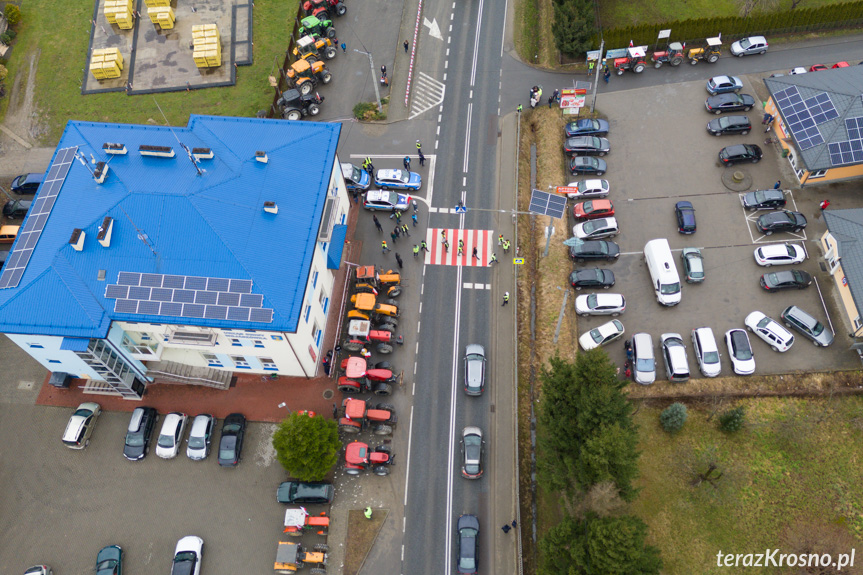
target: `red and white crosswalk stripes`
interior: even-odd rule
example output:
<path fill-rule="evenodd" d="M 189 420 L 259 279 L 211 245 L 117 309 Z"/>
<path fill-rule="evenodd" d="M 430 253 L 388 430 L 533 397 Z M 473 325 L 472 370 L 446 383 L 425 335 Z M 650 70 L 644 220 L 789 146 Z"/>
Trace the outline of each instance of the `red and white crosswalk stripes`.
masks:
<path fill-rule="evenodd" d="M 494 235 L 492 230 L 453 229 L 431 228 L 427 231 L 426 242 L 430 251 L 425 254 L 425 263 L 436 265 L 452 265 L 485 267 L 489 265 L 493 246 Z M 449 247 L 448 252 L 444 246 L 442 231 L 445 231 Z M 458 245 L 460 239 L 464 242 L 462 254 L 458 255 Z M 473 256 L 473 248 L 477 248 L 478 259 Z"/>

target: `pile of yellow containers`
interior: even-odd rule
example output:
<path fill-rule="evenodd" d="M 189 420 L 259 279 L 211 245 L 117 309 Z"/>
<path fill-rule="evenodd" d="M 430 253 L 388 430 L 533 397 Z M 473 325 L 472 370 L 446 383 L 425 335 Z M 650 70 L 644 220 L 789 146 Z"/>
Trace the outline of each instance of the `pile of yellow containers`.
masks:
<path fill-rule="evenodd" d="M 163 29 L 170 29 L 174 28 L 175 20 L 175 14 L 171 6 L 171 0 L 144 0 L 148 8 L 148 15 L 152 23 L 157 24 Z"/>
<path fill-rule="evenodd" d="M 90 70 L 94 77 L 99 80 L 120 78 L 124 63 L 123 57 L 118 48 L 112 46 L 112 48 L 93 49 L 90 64 Z"/>
<path fill-rule="evenodd" d="M 221 48 L 219 32 L 216 24 L 207 24 L 205 25 L 196 25 L 192 27 L 193 45 L 193 58 L 197 67 L 201 68 L 210 67 L 219 67 L 221 64 Z"/>
<path fill-rule="evenodd" d="M 107 21 L 112 24 L 116 24 L 121 29 L 133 29 L 132 0 L 105 0 L 104 5 L 104 14 Z"/>

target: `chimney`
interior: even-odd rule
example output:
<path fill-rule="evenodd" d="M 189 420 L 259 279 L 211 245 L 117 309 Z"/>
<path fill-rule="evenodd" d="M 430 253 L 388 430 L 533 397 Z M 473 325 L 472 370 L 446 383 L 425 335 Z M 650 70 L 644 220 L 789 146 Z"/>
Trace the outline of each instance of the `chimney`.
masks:
<path fill-rule="evenodd" d="M 264 203 L 264 211 L 268 213 L 275 214 L 279 213 L 278 212 L 278 207 L 276 203 L 271 201 L 267 201 L 265 202 Z"/>
<path fill-rule="evenodd" d="M 113 218 L 109 217 L 105 217 L 102 223 L 99 228 L 97 239 L 102 246 L 106 248 L 110 246 L 111 239 L 113 226 Z"/>
<path fill-rule="evenodd" d="M 108 165 L 104 162 L 99 161 L 96 165 L 96 169 L 94 171 L 94 180 L 99 184 L 103 184 L 107 176 L 109 170 Z"/>
<path fill-rule="evenodd" d="M 105 143 L 102 147 L 103 151 L 108 154 L 117 155 L 123 155 L 127 154 L 127 150 L 124 144 L 120 143 Z"/>
<path fill-rule="evenodd" d="M 257 161 L 265 164 L 268 163 L 268 157 L 266 152 L 264 151 L 256 151 L 255 154 L 255 158 Z"/>
<path fill-rule="evenodd" d="M 81 229 L 75 228 L 70 238 L 69 242 L 76 251 L 82 251 L 84 246 L 85 234 Z"/>
<path fill-rule="evenodd" d="M 214 156 L 214 154 L 210 148 L 192 148 L 192 154 L 196 160 L 208 159 L 212 159 Z"/>

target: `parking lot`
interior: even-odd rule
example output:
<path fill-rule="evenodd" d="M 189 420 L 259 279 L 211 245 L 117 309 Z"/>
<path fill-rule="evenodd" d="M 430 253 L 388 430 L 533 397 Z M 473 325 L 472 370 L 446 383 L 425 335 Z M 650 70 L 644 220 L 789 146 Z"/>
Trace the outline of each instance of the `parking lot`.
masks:
<path fill-rule="evenodd" d="M 621 232 L 615 239 L 623 255 L 614 264 L 604 264 L 617 276 L 613 291 L 625 295 L 628 309 L 620 318 L 628 336 L 643 331 L 651 334 L 658 354 L 660 333 L 679 332 L 688 343 L 692 328 L 711 326 L 722 354 L 722 376 L 733 374 L 723 338 L 727 329 L 744 328 L 744 317 L 756 309 L 777 320 L 781 311 L 791 304 L 799 306 L 836 331 L 836 341 L 828 348 L 817 348 L 795 331 L 795 345 L 786 353 L 775 353 L 758 337 L 750 333 L 758 374 L 859 367 L 859 358 L 847 349 L 851 342 L 846 325 L 832 301 L 832 282 L 820 268 L 817 240 L 825 230 L 817 203 L 823 198 L 817 188 L 797 189 L 788 167 L 773 145 L 764 145 L 761 103 L 748 112 L 754 130 L 746 136 L 711 136 L 706 129 L 707 122 L 716 117 L 705 110 L 704 102 L 708 95 L 702 81 L 602 94 L 596 107 L 609 121 L 611 150 L 607 157 L 610 195 Z M 644 243 L 655 238 L 668 238 L 682 281 L 683 275 L 680 253 L 685 246 L 701 248 L 705 263 L 706 278 L 703 284 L 683 284 L 681 304 L 667 308 L 656 302 L 643 256 Z M 767 211 L 747 212 L 741 206 L 738 192 L 727 189 L 721 179 L 726 170 L 743 171 L 753 178 L 750 190 L 771 188 L 778 179 L 788 191 L 786 209 L 801 211 L 808 219 L 808 227 L 799 234 L 781 233 L 763 237 L 754 226 L 754 220 Z M 809 272 L 816 280 L 808 289 L 768 293 L 759 286 L 759 277 L 769 270 L 754 263 L 753 252 L 759 245 L 793 241 L 804 247 L 810 257 L 801 265 L 768 268 L 771 272 L 795 267 Z M 739 143 L 759 144 L 765 152 L 760 163 L 723 168 L 716 156 L 722 147 Z M 678 234 L 674 210 L 676 201 L 689 200 L 696 210 L 697 232 L 693 235 Z M 580 334 L 607 321 L 608 317 L 579 318 Z M 613 360 L 622 364 L 625 358 L 623 345 L 615 342 L 607 348 Z M 762 82 L 760 77 L 743 77 L 745 94 L 757 95 L 753 82 Z M 686 344 L 693 377 L 699 376 L 690 343 Z M 701 65 L 706 82 L 713 69 Z M 659 379 L 665 378 L 660 359 L 657 366 Z M 589 262 L 580 266 L 596 267 Z"/>

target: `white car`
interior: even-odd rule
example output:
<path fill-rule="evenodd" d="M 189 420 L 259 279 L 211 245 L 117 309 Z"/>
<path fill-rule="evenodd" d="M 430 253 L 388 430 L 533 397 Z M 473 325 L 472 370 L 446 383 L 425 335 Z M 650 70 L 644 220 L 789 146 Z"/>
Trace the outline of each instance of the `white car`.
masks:
<path fill-rule="evenodd" d="M 797 264 L 803 262 L 806 257 L 805 249 L 798 245 L 789 243 L 787 244 L 773 244 L 761 246 L 754 251 L 755 260 L 757 264 L 765 267 L 769 267 L 773 265 L 784 265 Z"/>
<path fill-rule="evenodd" d="M 720 355 L 713 334 L 712 329 L 708 327 L 700 327 L 692 330 L 691 336 L 693 345 L 693 351 L 700 370 L 705 377 L 717 377 L 721 371 L 721 366 Z"/>
<path fill-rule="evenodd" d="M 648 333 L 637 333 L 631 339 L 633 354 L 633 376 L 635 382 L 644 385 L 648 385 L 654 383 L 656 378 L 656 364 L 652 338 Z"/>
<path fill-rule="evenodd" d="M 158 439 L 156 449 L 156 456 L 168 459 L 176 457 L 179 451 L 188 417 L 185 413 L 173 412 L 165 416 L 161 430 Z"/>
<path fill-rule="evenodd" d="M 665 333 L 660 336 L 663 359 L 666 367 L 666 375 L 670 382 L 684 382 L 688 380 L 690 376 L 685 345 L 680 334 L 674 333 Z"/>
<path fill-rule="evenodd" d="M 171 575 L 199 575 L 202 558 L 202 553 L 204 542 L 200 537 L 190 535 L 182 538 L 178 542 L 176 546 L 171 571 Z"/>
<path fill-rule="evenodd" d="M 749 330 L 757 335 L 767 343 L 775 351 L 784 352 L 791 348 L 794 342 L 794 336 L 784 327 L 781 324 L 759 311 L 754 311 L 745 318 L 745 324 Z"/>
<path fill-rule="evenodd" d="M 194 418 L 191 426 L 189 439 L 187 441 L 187 450 L 186 454 L 189 459 L 197 461 L 206 459 L 210 450 L 214 424 L 214 416 L 207 414 L 200 414 Z"/>
<path fill-rule="evenodd" d="M 578 296 L 575 301 L 575 309 L 577 314 L 582 316 L 599 315 L 610 315 L 614 317 L 618 316 L 625 311 L 626 305 L 625 298 L 621 294 L 611 293 L 592 293 Z"/>
<path fill-rule="evenodd" d="M 804 74 L 808 72 L 807 71 L 805 67 L 795 67 L 794 69 L 790 70 L 789 74 L 792 75 Z"/>
<path fill-rule="evenodd" d="M 587 179 L 568 183 L 568 187 L 577 188 L 576 192 L 567 194 L 568 199 L 603 198 L 609 195 L 609 184 L 607 180 L 601 179 Z"/>
<path fill-rule="evenodd" d="M 730 47 L 730 51 L 732 55 L 739 57 L 747 55 L 757 54 L 762 55 L 766 53 L 768 48 L 768 42 L 764 36 L 752 36 L 734 42 Z"/>
<path fill-rule="evenodd" d="M 733 329 L 726 332 L 725 339 L 728 349 L 734 372 L 739 375 L 749 375 L 754 373 L 755 369 L 755 362 L 749 339 L 745 330 L 741 329 Z"/>
<path fill-rule="evenodd" d="M 577 238 L 585 240 L 592 240 L 616 236 L 619 232 L 619 228 L 615 217 L 594 219 L 577 224 L 573 228 L 573 235 Z"/>
<path fill-rule="evenodd" d="M 625 331 L 622 323 L 618 320 L 612 320 L 584 334 L 579 338 L 579 342 L 582 348 L 586 351 L 599 347 L 621 338 Z"/>

